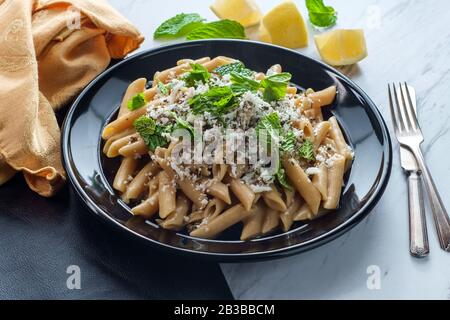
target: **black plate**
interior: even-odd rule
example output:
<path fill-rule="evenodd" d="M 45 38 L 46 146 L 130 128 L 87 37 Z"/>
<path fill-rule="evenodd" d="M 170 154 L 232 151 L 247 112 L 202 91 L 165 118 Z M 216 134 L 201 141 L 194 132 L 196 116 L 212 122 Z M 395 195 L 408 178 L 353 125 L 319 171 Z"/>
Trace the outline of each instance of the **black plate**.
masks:
<path fill-rule="evenodd" d="M 384 120 L 374 104 L 362 90 L 345 76 L 322 63 L 290 50 L 256 42 L 230 40 L 209 40 L 177 44 L 143 52 L 121 62 L 104 72 L 85 89 L 72 106 L 64 124 L 62 141 L 64 162 L 69 178 L 83 201 L 97 214 L 113 224 L 159 248 L 169 251 L 210 258 L 220 261 L 236 261 L 277 258 L 308 250 L 323 244 L 341 235 L 362 220 L 371 210 L 382 196 L 390 175 L 392 162 L 391 142 Z M 335 103 L 328 111 L 338 118 L 350 144 L 355 150 L 355 160 L 351 171 L 347 177 L 339 210 L 309 223 L 300 225 L 288 232 L 249 242 L 223 240 L 202 240 L 160 229 L 157 225 L 132 217 L 127 207 L 113 191 L 108 180 L 109 173 L 102 164 L 100 135 L 104 126 L 116 111 L 130 82 L 141 77 L 151 78 L 156 71 L 171 67 L 179 60 L 185 58 L 213 57 L 220 55 L 229 56 L 243 61 L 251 70 L 264 71 L 277 62 L 287 71 L 293 74 L 292 82 L 304 88 L 320 89 L 336 84 L 339 93 Z"/>

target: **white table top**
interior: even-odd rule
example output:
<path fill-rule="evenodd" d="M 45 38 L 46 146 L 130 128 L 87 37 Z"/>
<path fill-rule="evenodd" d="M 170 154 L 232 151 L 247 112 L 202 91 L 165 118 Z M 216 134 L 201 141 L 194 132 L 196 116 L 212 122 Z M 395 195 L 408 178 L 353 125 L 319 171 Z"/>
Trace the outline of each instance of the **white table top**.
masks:
<path fill-rule="evenodd" d="M 428 209 L 427 216 L 431 250 L 430 256 L 422 261 L 409 256 L 407 197 L 405 178 L 399 166 L 398 146 L 394 139 L 394 160 L 392 176 L 384 196 L 369 217 L 348 233 L 328 244 L 309 252 L 281 260 L 246 264 L 233 264 L 221 265 L 234 296 L 240 299 L 450 299 L 450 253 L 446 253 L 439 248 L 438 242 L 431 214 Z M 363 0 L 327 0 L 326 4 L 333 5 L 339 14 L 338 28 L 364 28 L 370 56 L 348 74 L 372 99 L 378 106 L 390 127 L 391 123 L 387 103 L 387 82 L 407 81 L 416 88 L 419 101 L 420 120 L 425 138 L 423 150 L 445 204 L 450 209 L 450 186 L 447 182 L 450 172 L 449 150 L 450 142 L 450 92 L 448 84 L 450 80 L 450 24 L 447 17 L 450 12 L 450 2 L 442 0 L 415 1 Z M 208 7 L 213 0 L 178 1 L 174 0 L 109 0 L 112 4 L 133 22 L 146 36 L 146 41 L 140 50 L 151 48 L 163 44 L 152 40 L 152 33 L 162 21 L 178 13 L 196 12 L 210 20 L 216 19 Z M 299 51 L 314 58 L 320 58 L 313 44 Z M 274 0 L 258 1 L 265 12 L 280 1 Z M 295 0 L 305 17 L 304 1 Z"/>

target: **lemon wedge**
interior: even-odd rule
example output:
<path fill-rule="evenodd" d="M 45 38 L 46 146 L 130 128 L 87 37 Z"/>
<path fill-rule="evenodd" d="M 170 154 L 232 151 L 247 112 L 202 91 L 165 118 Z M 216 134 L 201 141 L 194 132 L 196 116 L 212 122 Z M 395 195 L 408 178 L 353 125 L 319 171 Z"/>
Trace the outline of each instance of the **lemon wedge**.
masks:
<path fill-rule="evenodd" d="M 341 66 L 354 64 L 364 59 L 368 55 L 363 29 L 339 29 L 321 34 L 315 36 L 315 43 L 323 61 L 333 66 Z"/>
<path fill-rule="evenodd" d="M 308 34 L 304 20 L 295 3 L 291 1 L 285 1 L 276 6 L 263 17 L 262 22 L 265 29 L 272 43 L 278 45 L 290 48 L 300 48 L 308 45 Z"/>
<path fill-rule="evenodd" d="M 258 40 L 263 42 L 270 43 L 271 43 L 271 38 L 267 30 L 264 26 L 265 25 L 261 24 L 258 31 Z"/>
<path fill-rule="evenodd" d="M 259 23 L 261 19 L 262 14 L 259 8 L 256 3 L 252 0 L 218 0 L 209 8 L 221 19 L 227 19 L 234 20 L 240 23 L 245 27 L 253 26 Z"/>

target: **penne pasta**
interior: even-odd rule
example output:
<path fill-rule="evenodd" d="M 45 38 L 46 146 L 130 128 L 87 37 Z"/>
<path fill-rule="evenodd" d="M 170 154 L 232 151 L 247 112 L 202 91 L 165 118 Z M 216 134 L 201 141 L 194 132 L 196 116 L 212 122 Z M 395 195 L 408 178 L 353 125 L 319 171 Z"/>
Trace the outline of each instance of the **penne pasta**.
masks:
<path fill-rule="evenodd" d="M 266 208 L 262 226 L 262 235 L 266 235 L 271 233 L 277 229 L 280 225 L 280 217 L 282 213 L 272 209 L 268 208 Z"/>
<path fill-rule="evenodd" d="M 231 199 L 229 191 L 229 187 L 225 184 L 221 182 L 217 181 L 207 188 L 206 193 L 219 199 L 225 202 L 226 204 L 231 205 Z"/>
<path fill-rule="evenodd" d="M 214 219 L 202 225 L 190 233 L 191 236 L 196 237 L 207 239 L 212 239 L 216 237 L 223 231 L 249 217 L 253 213 L 250 211 L 245 209 L 241 203 L 230 208 Z"/>
<path fill-rule="evenodd" d="M 234 195 L 238 198 L 240 202 L 246 210 L 250 210 L 253 205 L 255 198 L 256 197 L 254 192 L 244 183 L 238 179 L 234 178 L 235 179 L 232 179 L 230 183 L 230 187 Z"/>
<path fill-rule="evenodd" d="M 250 216 L 246 218 L 243 222 L 243 228 L 240 240 L 245 241 L 259 237 L 262 233 L 263 224 L 266 210 L 263 204 L 257 204 L 252 208 Z"/>
<path fill-rule="evenodd" d="M 318 124 L 315 129 L 314 142 L 314 150 L 317 151 L 317 150 L 323 142 L 326 137 L 328 134 L 331 128 L 331 124 L 327 121 L 323 121 Z"/>
<path fill-rule="evenodd" d="M 345 160 L 350 162 L 353 160 L 353 156 L 351 151 L 345 140 L 343 135 L 336 118 L 332 116 L 329 120 L 330 126 L 331 124 L 330 135 L 332 139 L 333 139 L 337 149 L 340 154 L 344 156 Z"/>
<path fill-rule="evenodd" d="M 213 164 L 212 167 L 213 176 L 216 181 L 222 181 L 224 178 L 228 170 L 228 169 L 227 165 L 223 164 Z"/>
<path fill-rule="evenodd" d="M 341 191 L 342 189 L 344 172 L 345 168 L 345 158 L 340 155 L 335 155 L 332 161 L 332 163 L 328 169 L 328 188 L 327 199 L 324 203 L 323 208 L 332 210 L 337 208 L 339 203 Z"/>
<path fill-rule="evenodd" d="M 133 127 L 134 121 L 140 117 L 146 114 L 146 108 L 144 107 L 139 109 L 138 109 L 127 114 L 121 117 L 107 125 L 103 131 L 102 138 L 106 140 L 119 133 L 123 131 Z"/>
<path fill-rule="evenodd" d="M 213 198 L 215 199 L 211 200 L 203 211 L 203 218 L 210 220 L 214 219 L 222 213 L 226 206 L 225 202 L 217 198 Z"/>
<path fill-rule="evenodd" d="M 336 90 L 336 86 L 331 86 L 327 88 L 326 89 L 308 94 L 308 98 L 310 98 L 311 99 L 313 103 L 313 107 L 318 107 L 327 106 L 331 104 L 332 104 L 335 99 L 337 91 Z"/>
<path fill-rule="evenodd" d="M 175 212 L 176 208 L 176 190 L 175 183 L 174 179 L 170 177 L 166 172 L 163 171 L 158 174 L 159 188 L 158 187 L 159 192 L 159 216 L 163 219 L 167 218 L 170 215 Z"/>
<path fill-rule="evenodd" d="M 176 203 L 176 210 L 169 216 L 164 220 L 159 220 L 158 222 L 161 227 L 168 230 L 180 231 L 186 226 L 187 222 L 186 218 L 188 213 L 190 209 L 190 201 L 183 195 L 181 194 L 177 196 Z"/>
<path fill-rule="evenodd" d="M 320 164 L 318 169 L 318 173 L 313 176 L 312 181 L 313 184 L 320 193 L 321 195 L 322 200 L 326 200 L 328 196 L 328 170 L 325 164 L 321 163 L 323 164 Z"/>
<path fill-rule="evenodd" d="M 149 150 L 147 146 L 140 136 L 137 141 L 128 144 L 122 147 L 118 150 L 118 152 L 121 156 L 128 157 L 134 156 L 139 158 L 141 156 L 148 154 Z"/>
<path fill-rule="evenodd" d="M 125 192 L 127 188 L 128 183 L 133 179 L 134 173 L 137 167 L 137 160 L 133 157 L 128 157 L 130 158 L 125 158 L 123 159 L 119 168 L 116 174 L 113 184 L 114 189 L 119 191 L 121 192 Z"/>
<path fill-rule="evenodd" d="M 274 185 L 271 186 L 272 190 L 272 191 L 268 192 L 264 192 L 262 197 L 266 205 L 270 208 L 274 210 L 281 211 L 285 211 L 287 208 L 285 203 L 282 198 L 280 194 Z"/>
<path fill-rule="evenodd" d="M 304 171 L 296 160 L 292 159 L 284 159 L 283 163 L 286 173 L 290 180 L 294 185 L 296 189 L 309 206 L 315 215 L 318 211 L 321 200 L 321 196 L 319 191 L 315 187 Z"/>
<path fill-rule="evenodd" d="M 125 203 L 129 203 L 131 199 L 132 200 L 138 199 L 144 192 L 148 187 L 148 183 L 151 177 L 153 177 L 161 170 L 158 164 L 154 162 L 151 162 L 144 166 L 141 170 L 136 176 L 129 184 L 125 192 L 122 196 Z"/>
<path fill-rule="evenodd" d="M 149 219 L 156 215 L 159 209 L 159 193 L 157 192 L 139 205 L 133 208 L 132 209 L 131 211 L 134 216 L 139 216 L 145 218 L 145 219 Z"/>
<path fill-rule="evenodd" d="M 135 96 L 140 93 L 144 93 L 145 87 L 147 83 L 147 79 L 143 78 L 140 78 L 131 83 L 127 89 L 122 101 L 121 106 L 119 110 L 119 118 L 124 115 L 130 112 L 128 108 L 128 102 Z"/>
<path fill-rule="evenodd" d="M 106 155 L 108 152 L 112 144 L 113 143 L 118 140 L 127 136 L 130 136 L 136 133 L 135 129 L 134 128 L 130 128 L 120 133 L 113 136 L 105 142 L 103 149 L 103 153 Z"/>
<path fill-rule="evenodd" d="M 288 209 L 280 215 L 282 229 L 286 232 L 290 230 L 294 222 L 294 218 L 296 215 L 302 204 L 302 200 L 298 197 L 295 197 L 294 201 Z"/>
<path fill-rule="evenodd" d="M 120 149 L 140 139 L 139 134 L 135 133 L 130 135 L 129 135 L 122 138 L 118 139 L 111 144 L 107 151 L 106 156 L 109 158 L 113 158 L 117 157 L 121 154 L 119 153 Z"/>
<path fill-rule="evenodd" d="M 306 202 L 305 204 L 301 205 L 294 218 L 294 221 L 302 221 L 311 220 L 315 217 L 314 216 Z"/>

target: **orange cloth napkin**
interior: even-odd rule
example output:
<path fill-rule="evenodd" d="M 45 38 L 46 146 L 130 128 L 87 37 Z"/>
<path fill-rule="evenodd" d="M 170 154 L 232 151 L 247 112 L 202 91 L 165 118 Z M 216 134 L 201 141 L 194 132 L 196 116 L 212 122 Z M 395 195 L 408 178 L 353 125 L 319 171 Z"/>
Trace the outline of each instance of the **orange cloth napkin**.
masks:
<path fill-rule="evenodd" d="M 66 178 L 61 160 L 60 133 L 54 111 L 76 96 L 86 85 L 109 65 L 111 58 L 122 58 L 130 52 L 138 48 L 144 39 L 137 29 L 104 0 L 0 0 L 0 185 L 6 182 L 18 171 L 22 171 L 30 188 L 41 195 L 47 197 L 53 196 L 65 182 Z"/>

